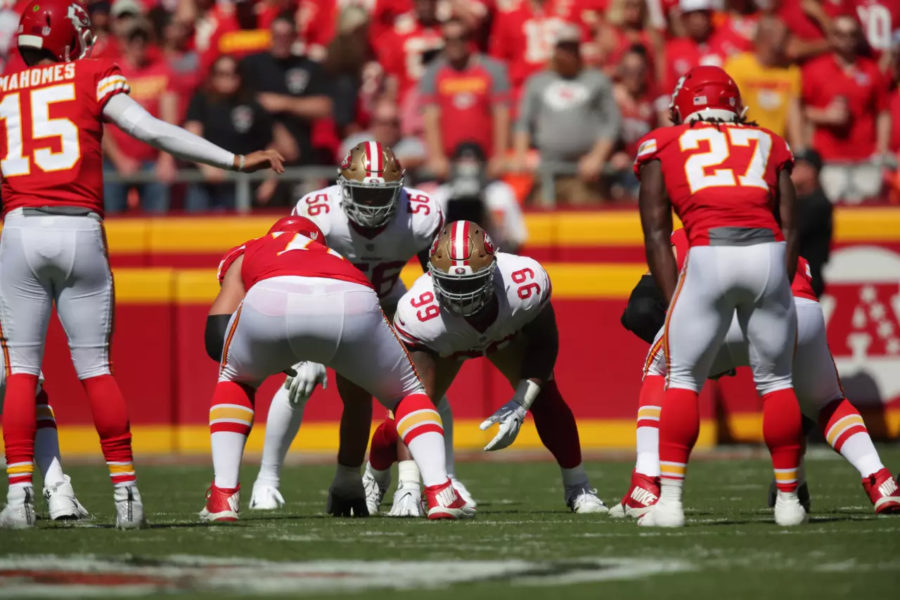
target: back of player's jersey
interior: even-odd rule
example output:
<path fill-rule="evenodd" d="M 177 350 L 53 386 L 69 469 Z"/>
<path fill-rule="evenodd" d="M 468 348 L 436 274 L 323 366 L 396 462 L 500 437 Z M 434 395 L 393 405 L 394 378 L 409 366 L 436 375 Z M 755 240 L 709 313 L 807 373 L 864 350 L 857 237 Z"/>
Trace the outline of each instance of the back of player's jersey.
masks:
<path fill-rule="evenodd" d="M 282 276 L 297 276 L 336 279 L 360 284 L 372 288 L 371 284 L 362 273 L 338 253 L 324 245 L 301 234 L 285 232 L 277 232 L 250 241 L 230 251 L 224 258 L 220 266 L 220 281 L 231 264 L 243 253 L 244 257 L 241 274 L 245 289 L 249 289 L 256 283 L 262 280 Z"/>
<path fill-rule="evenodd" d="M 755 243 L 761 241 L 779 241 L 784 239 L 775 216 L 775 204 L 779 172 L 792 164 L 793 158 L 785 140 L 767 129 L 749 125 L 731 124 L 712 124 L 702 122 L 658 129 L 644 137 L 638 149 L 635 168 L 638 172 L 642 165 L 654 160 L 660 160 L 668 196 L 676 212 L 683 222 L 691 245 L 721 244 L 725 245 Z"/>
<path fill-rule="evenodd" d="M 115 64 L 102 60 L 84 59 L 71 62 L 32 67 L 0 77 L 0 165 L 4 214 L 18 207 L 71 206 L 87 208 L 103 215 L 102 185 L 102 108 L 111 97 L 129 90 L 127 81 Z"/>

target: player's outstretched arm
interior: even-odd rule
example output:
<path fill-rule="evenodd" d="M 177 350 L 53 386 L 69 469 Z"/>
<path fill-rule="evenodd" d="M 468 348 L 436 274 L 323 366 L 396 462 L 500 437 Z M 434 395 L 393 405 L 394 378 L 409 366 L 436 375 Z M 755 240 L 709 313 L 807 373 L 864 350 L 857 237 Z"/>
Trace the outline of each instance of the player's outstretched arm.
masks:
<path fill-rule="evenodd" d="M 778 179 L 778 216 L 786 242 L 786 265 L 788 281 L 793 281 L 797 266 L 799 251 L 799 237 L 795 218 L 796 192 L 788 171 L 784 169 L 779 172 Z"/>
<path fill-rule="evenodd" d="M 647 262 L 655 281 L 662 291 L 666 301 L 670 302 L 676 287 L 678 270 L 676 261 L 671 250 L 671 236 L 673 226 L 670 203 L 667 196 L 660 160 L 654 160 L 642 165 L 640 172 L 639 208 L 644 238 Z"/>
<path fill-rule="evenodd" d="M 237 155 L 183 129 L 154 117 L 135 101 L 125 94 L 115 94 L 103 108 L 103 115 L 130 135 L 156 148 L 188 161 L 203 163 L 222 168 L 245 172 L 251 172 L 270 167 L 276 173 L 284 172 L 283 157 L 276 150 L 264 150 L 245 155 Z"/>

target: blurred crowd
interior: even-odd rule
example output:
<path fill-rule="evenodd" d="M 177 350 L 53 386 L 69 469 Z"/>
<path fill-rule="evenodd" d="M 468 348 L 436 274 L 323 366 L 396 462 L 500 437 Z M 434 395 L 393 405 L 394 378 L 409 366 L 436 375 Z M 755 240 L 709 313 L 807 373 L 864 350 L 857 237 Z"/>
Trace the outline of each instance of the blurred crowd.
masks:
<path fill-rule="evenodd" d="M 541 203 L 549 188 L 558 206 L 591 206 L 634 203 L 638 184 L 631 171 L 636 142 L 651 129 L 668 123 L 668 99 L 679 77 L 698 63 L 721 65 L 739 82 L 750 119 L 788 139 L 801 164 L 794 176 L 801 194 L 828 210 L 833 203 L 900 202 L 896 155 L 900 148 L 900 0 L 96 0 L 87 2 L 98 38 L 92 56 L 114 58 L 131 83 L 131 95 L 156 116 L 181 125 L 237 153 L 269 147 L 278 149 L 292 165 L 333 165 L 358 141 L 371 138 L 392 146 L 416 184 L 439 183 L 448 195 L 461 188 L 492 190 L 497 202 Z M 141 185 L 107 184 L 108 211 L 221 210 L 235 206 L 234 186 L 215 168 L 200 166 L 204 183 L 170 186 L 181 165 L 113 128 L 104 139 L 107 170 L 124 175 L 151 172 Z M 14 33 L 22 3 L 8 0 L 0 13 L 0 49 L 7 70 L 16 68 Z M 283 205 L 297 198 L 297 189 L 274 180 L 257 183 L 253 191 L 255 205 Z M 549 175 L 553 186 L 539 185 Z"/>

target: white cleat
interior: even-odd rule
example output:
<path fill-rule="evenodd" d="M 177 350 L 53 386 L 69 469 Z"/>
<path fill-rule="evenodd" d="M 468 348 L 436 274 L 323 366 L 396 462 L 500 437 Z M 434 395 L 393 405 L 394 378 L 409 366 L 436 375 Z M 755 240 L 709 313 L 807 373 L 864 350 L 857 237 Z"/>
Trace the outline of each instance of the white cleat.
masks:
<path fill-rule="evenodd" d="M 36 517 L 34 502 L 33 486 L 27 486 L 16 486 L 9 489 L 7 497 L 7 504 L 0 513 L 0 528 L 11 529 L 23 529 L 35 527 Z"/>
<path fill-rule="evenodd" d="M 66 474 L 64 481 L 50 487 L 45 487 L 43 491 L 43 495 L 48 505 L 49 515 L 52 520 L 78 520 L 90 517 L 89 513 L 77 499 L 70 481 L 70 477 Z"/>
<path fill-rule="evenodd" d="M 389 486 L 391 482 L 391 474 L 389 469 L 380 474 L 375 472 L 367 462 L 365 471 L 362 479 L 366 497 L 366 504 L 370 515 L 374 515 L 378 513 L 382 502 Z"/>
<path fill-rule="evenodd" d="M 137 529 L 146 526 L 146 523 L 141 496 L 136 485 L 129 485 L 114 488 L 114 499 L 116 511 L 116 528 L 121 529 Z"/>
<path fill-rule="evenodd" d="M 473 509 L 477 507 L 477 504 L 471 494 L 463 484 L 453 476 L 449 476 L 453 487 L 466 504 L 469 507 Z"/>
<path fill-rule="evenodd" d="M 285 501 L 277 486 L 257 480 L 254 484 L 249 505 L 249 510 L 276 510 L 284 506 Z"/>
<path fill-rule="evenodd" d="M 808 514 L 802 505 L 796 492 L 788 492 L 778 491 L 774 508 L 774 518 L 777 525 L 784 526 L 795 526 L 807 522 L 808 518 Z"/>
<path fill-rule="evenodd" d="M 605 514 L 609 512 L 608 508 L 604 503 L 597 495 L 597 490 L 586 486 L 578 486 L 566 490 L 566 504 L 572 511 L 578 514 Z"/>
<path fill-rule="evenodd" d="M 609 508 L 608 514 L 610 518 L 617 519 L 623 519 L 628 516 L 625 507 L 621 502 L 618 502 Z"/>
<path fill-rule="evenodd" d="M 401 482 L 393 497 L 393 503 L 388 515 L 392 517 L 425 517 L 422 505 L 422 497 L 420 485 L 407 482 Z"/>
<path fill-rule="evenodd" d="M 661 498 L 658 502 L 650 507 L 637 521 L 638 526 L 676 528 L 685 526 L 685 520 L 683 506 L 680 501 L 670 499 L 666 500 Z"/>

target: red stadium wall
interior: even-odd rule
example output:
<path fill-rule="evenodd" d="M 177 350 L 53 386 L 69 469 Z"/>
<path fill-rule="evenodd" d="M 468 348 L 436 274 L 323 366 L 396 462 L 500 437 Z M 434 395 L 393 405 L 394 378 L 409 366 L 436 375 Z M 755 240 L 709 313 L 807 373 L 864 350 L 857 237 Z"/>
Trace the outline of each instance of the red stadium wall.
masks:
<path fill-rule="evenodd" d="M 138 452 L 204 452 L 208 450 L 207 405 L 216 379 L 216 365 L 202 349 L 206 309 L 217 288 L 213 268 L 224 250 L 267 229 L 271 217 L 220 218 L 112 219 L 107 225 L 117 290 L 116 330 L 113 342 L 113 364 L 130 407 Z M 619 316 L 633 284 L 644 270 L 639 223 L 633 210 L 590 213 L 531 214 L 527 219 L 531 235 L 527 252 L 545 262 L 554 283 L 554 300 L 561 336 L 561 351 L 556 374 L 562 392 L 578 418 L 583 445 L 588 448 L 631 447 L 633 424 L 645 344 L 619 326 Z M 828 270 L 829 294 L 823 301 L 830 341 L 849 396 L 865 413 L 874 434 L 895 439 L 900 433 L 900 211 L 889 209 L 845 209 L 837 213 L 835 254 Z M 45 363 L 46 385 L 57 414 L 63 450 L 68 453 L 99 453 L 87 405 L 71 364 L 61 328 L 54 317 L 50 328 Z M 760 437 L 760 407 L 747 373 L 708 385 L 703 397 L 702 446 L 722 441 L 757 441 Z M 449 394 L 458 421 L 455 430 L 458 447 L 478 449 L 491 437 L 479 431 L 477 424 L 507 399 L 511 388 L 484 360 L 467 363 Z M 295 448 L 327 452 L 335 450 L 341 402 L 332 384 L 327 391 L 318 391 L 307 406 L 304 425 Z M 283 377 L 273 378 L 262 387 L 257 398 L 256 426 L 249 449 L 259 450 L 270 396 Z M 529 424 L 516 447 L 541 447 L 535 431 Z M 419 268 L 410 265 L 403 276 L 409 283 Z"/>

